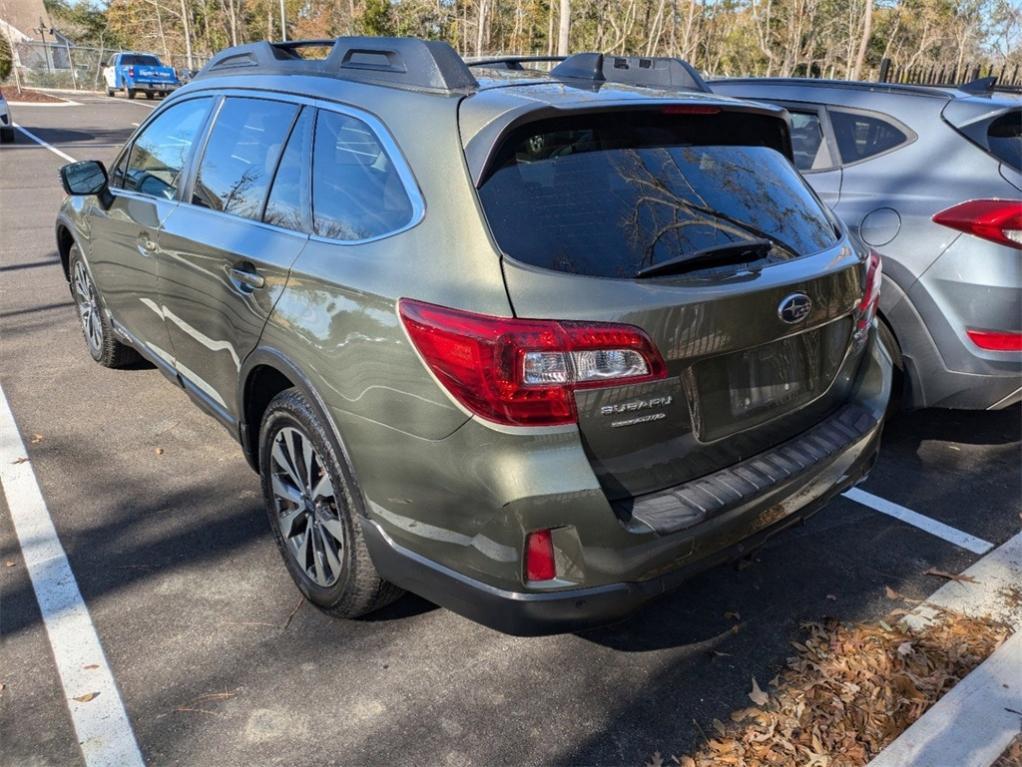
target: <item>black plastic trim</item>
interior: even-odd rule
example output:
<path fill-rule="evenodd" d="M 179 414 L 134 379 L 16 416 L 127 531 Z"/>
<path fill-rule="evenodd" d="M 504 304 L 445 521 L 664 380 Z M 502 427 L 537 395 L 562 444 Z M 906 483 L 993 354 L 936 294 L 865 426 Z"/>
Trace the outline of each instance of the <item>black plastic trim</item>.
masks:
<path fill-rule="evenodd" d="M 651 494 L 618 500 L 611 504 L 621 519 L 635 519 L 661 535 L 676 533 L 721 515 L 782 484 L 795 480 L 826 462 L 862 438 L 878 425 L 877 419 L 867 410 L 857 405 L 849 404 L 827 419 L 798 437 L 732 466 L 684 484 Z"/>

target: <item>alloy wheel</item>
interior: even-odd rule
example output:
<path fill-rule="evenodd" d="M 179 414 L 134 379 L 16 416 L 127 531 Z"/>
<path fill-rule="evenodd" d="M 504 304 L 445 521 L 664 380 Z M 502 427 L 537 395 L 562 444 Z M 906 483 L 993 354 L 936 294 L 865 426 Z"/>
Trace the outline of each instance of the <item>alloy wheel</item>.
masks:
<path fill-rule="evenodd" d="M 74 293 L 85 337 L 94 353 L 99 353 L 103 345 L 103 331 L 96 292 L 89 274 L 82 261 L 78 259 L 75 263 L 73 278 Z"/>
<path fill-rule="evenodd" d="M 288 550 L 300 568 L 318 586 L 329 587 L 335 584 L 341 576 L 345 534 L 332 481 L 321 457 L 306 434 L 298 428 L 285 426 L 274 437 L 271 453 L 271 484 L 277 523 Z"/>

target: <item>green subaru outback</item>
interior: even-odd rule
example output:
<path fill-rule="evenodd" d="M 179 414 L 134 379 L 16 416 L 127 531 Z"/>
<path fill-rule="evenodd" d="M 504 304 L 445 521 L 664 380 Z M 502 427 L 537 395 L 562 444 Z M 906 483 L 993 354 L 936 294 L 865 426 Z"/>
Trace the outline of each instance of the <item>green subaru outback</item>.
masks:
<path fill-rule="evenodd" d="M 518 635 L 570 630 L 619 618 L 702 568 L 742 555 L 864 478 L 876 458 L 892 365 L 874 330 L 881 266 L 822 204 L 794 170 L 785 111 L 712 95 L 692 68 L 678 60 L 578 54 L 542 71 L 521 58 L 465 62 L 446 44 L 408 39 L 342 38 L 332 42 L 257 43 L 223 51 L 141 125 L 110 167 L 84 161 L 61 169 L 67 197 L 56 223 L 57 242 L 91 356 L 111 368 L 142 357 L 158 367 L 235 436 L 261 479 L 270 524 L 291 577 L 311 603 L 342 618 L 367 614 L 409 590 L 488 625 Z"/>

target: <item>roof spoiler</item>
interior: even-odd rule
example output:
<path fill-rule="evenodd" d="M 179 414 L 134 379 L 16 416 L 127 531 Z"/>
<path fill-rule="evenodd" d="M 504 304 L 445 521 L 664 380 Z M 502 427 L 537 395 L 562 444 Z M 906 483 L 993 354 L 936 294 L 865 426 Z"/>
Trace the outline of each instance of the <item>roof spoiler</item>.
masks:
<path fill-rule="evenodd" d="M 235 47 L 220 52 L 192 79 L 200 79 L 219 75 L 272 75 L 299 74 L 334 77 L 340 79 L 403 89 L 442 93 L 464 93 L 475 89 L 478 85 L 465 63 L 447 42 L 391 37 L 340 37 L 328 40 L 304 40 L 274 43 L 262 41 Z M 326 58 L 307 58 L 302 55 L 303 49 L 329 48 Z"/>
<path fill-rule="evenodd" d="M 551 70 L 550 75 L 556 79 L 569 80 L 581 80 L 597 83 L 607 82 L 652 88 L 690 90 L 710 92 L 709 88 L 697 71 L 687 62 L 679 58 L 662 57 L 615 56 L 597 53 L 579 53 L 566 58 Z"/>
<path fill-rule="evenodd" d="M 974 94 L 983 94 L 993 92 L 996 88 L 998 78 L 995 76 L 987 76 L 989 77 L 978 78 L 963 84 L 957 86 L 957 90 L 967 93 Z"/>

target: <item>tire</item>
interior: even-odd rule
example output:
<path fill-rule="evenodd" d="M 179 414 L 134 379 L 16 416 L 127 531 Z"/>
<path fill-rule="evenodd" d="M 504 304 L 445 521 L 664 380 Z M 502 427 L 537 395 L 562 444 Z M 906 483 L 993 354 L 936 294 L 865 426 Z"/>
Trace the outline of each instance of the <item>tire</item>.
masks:
<path fill-rule="evenodd" d="M 134 100 L 136 96 L 137 92 L 135 89 L 129 88 L 127 90 L 127 98 L 130 100 Z"/>
<path fill-rule="evenodd" d="M 0 129 L 0 143 L 8 144 L 9 143 L 14 143 L 15 139 L 15 133 L 13 127 L 9 126 L 6 126 Z"/>
<path fill-rule="evenodd" d="M 106 95 L 109 97 L 115 97 L 115 93 L 116 93 L 115 89 L 111 88 L 107 88 L 106 91 Z"/>
<path fill-rule="evenodd" d="M 101 297 L 77 244 L 71 247 L 69 257 L 68 272 L 70 276 L 69 286 L 78 311 L 84 339 L 89 353 L 96 362 L 108 368 L 119 368 L 139 361 L 140 357 L 134 349 L 116 340 L 108 318 L 104 310 Z"/>
<path fill-rule="evenodd" d="M 906 383 L 905 363 L 898 343 L 891 328 L 883 317 L 878 317 L 877 328 L 879 338 L 891 355 L 893 364 L 893 377 L 891 394 L 886 413 L 887 417 L 891 418 L 904 408 L 904 394 Z"/>
<path fill-rule="evenodd" d="M 334 617 L 357 618 L 385 606 L 400 597 L 404 591 L 380 578 L 373 564 L 362 533 L 363 497 L 347 459 L 336 449 L 327 424 L 299 391 L 290 388 L 277 395 L 268 406 L 260 428 L 259 465 L 266 510 L 273 534 L 288 571 L 301 592 L 310 602 Z M 306 448 L 313 457 L 305 462 Z M 293 456 L 301 456 L 296 462 L 288 459 Z"/>
<path fill-rule="evenodd" d="M 153 100 L 155 96 L 155 93 L 151 91 L 146 91 L 145 95 L 147 100 Z"/>

